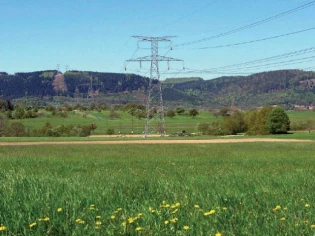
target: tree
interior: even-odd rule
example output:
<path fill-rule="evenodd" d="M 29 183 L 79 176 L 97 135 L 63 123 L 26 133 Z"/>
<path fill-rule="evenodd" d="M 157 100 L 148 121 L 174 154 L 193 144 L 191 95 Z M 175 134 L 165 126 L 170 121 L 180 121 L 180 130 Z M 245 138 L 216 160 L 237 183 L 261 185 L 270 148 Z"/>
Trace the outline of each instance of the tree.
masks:
<path fill-rule="evenodd" d="M 198 115 L 199 115 L 199 113 L 196 109 L 192 108 L 194 109 L 189 110 L 189 116 L 192 116 L 193 118 Z"/>
<path fill-rule="evenodd" d="M 185 110 L 185 109 L 181 107 L 177 107 L 179 108 L 175 108 L 177 109 L 175 110 L 178 115 L 180 115 L 184 114 Z"/>
<path fill-rule="evenodd" d="M 284 110 L 279 107 L 275 107 L 269 114 L 268 119 L 266 123 L 266 126 L 268 130 L 271 134 L 275 134 L 288 133 L 286 132 L 290 130 L 290 121 L 288 116 L 285 112 Z"/>
<path fill-rule="evenodd" d="M 209 126 L 209 124 L 205 123 L 200 123 L 198 126 L 198 130 L 201 134 L 205 135 L 208 134 Z"/>
<path fill-rule="evenodd" d="M 114 129 L 112 128 L 108 128 L 106 132 L 106 134 L 110 135 L 114 134 Z"/>
<path fill-rule="evenodd" d="M 168 110 L 166 114 L 167 117 L 173 118 L 176 114 L 173 110 Z"/>
<path fill-rule="evenodd" d="M 25 136 L 25 134 L 26 134 L 24 125 L 20 122 L 12 122 L 8 130 L 8 136 L 12 136 L 17 137 Z"/>

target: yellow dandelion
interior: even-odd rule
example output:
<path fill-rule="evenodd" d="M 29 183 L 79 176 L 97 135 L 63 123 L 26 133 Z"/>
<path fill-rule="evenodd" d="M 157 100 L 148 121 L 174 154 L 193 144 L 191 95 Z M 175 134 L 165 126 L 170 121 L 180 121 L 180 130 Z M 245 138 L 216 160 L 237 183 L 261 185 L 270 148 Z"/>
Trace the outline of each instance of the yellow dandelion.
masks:
<path fill-rule="evenodd" d="M 162 201 L 162 204 L 165 205 L 166 203 L 166 201 Z"/>
<path fill-rule="evenodd" d="M 209 212 L 205 212 L 204 215 L 205 216 L 211 215 L 215 213 L 215 210 L 210 210 Z"/>
<path fill-rule="evenodd" d="M 225 207 L 221 208 L 225 211 L 227 210 L 227 207 Z"/>
<path fill-rule="evenodd" d="M 281 207 L 282 206 L 278 205 L 273 209 L 273 212 L 275 212 L 281 209 Z"/>
<path fill-rule="evenodd" d="M 0 231 L 2 231 L 6 230 L 6 227 L 2 225 L 0 227 Z"/>
<path fill-rule="evenodd" d="M 111 219 L 115 219 L 116 218 L 114 214 L 113 216 L 112 214 Z"/>
<path fill-rule="evenodd" d="M 95 229 L 99 229 L 99 227 L 97 226 L 95 226 Z"/>
<path fill-rule="evenodd" d="M 118 212 L 117 210 L 113 212 L 113 214 L 117 214 L 119 211 Z"/>
<path fill-rule="evenodd" d="M 45 217 L 43 220 L 43 221 L 47 221 L 46 222 L 50 220 L 50 218 L 49 217 Z"/>
<path fill-rule="evenodd" d="M 313 224 L 309 227 L 314 228 L 315 228 L 315 224 Z"/>
<path fill-rule="evenodd" d="M 177 207 L 180 207 L 181 204 L 178 202 L 174 205 Z"/>
<path fill-rule="evenodd" d="M 219 232 L 218 232 L 214 235 L 217 236 L 221 236 L 223 235 Z"/>
<path fill-rule="evenodd" d="M 92 204 L 89 206 L 94 208 L 95 206 L 95 204 Z"/>
<path fill-rule="evenodd" d="M 284 217 L 280 218 L 280 221 L 285 221 L 286 219 L 287 218 Z"/>
<path fill-rule="evenodd" d="M 174 214 L 178 212 L 178 209 L 176 209 L 171 213 Z"/>
<path fill-rule="evenodd" d="M 167 220 L 165 221 L 164 222 L 165 225 L 169 224 L 169 221 Z"/>
<path fill-rule="evenodd" d="M 96 219 L 100 219 L 102 217 L 100 216 L 96 216 Z"/>
<path fill-rule="evenodd" d="M 178 220 L 178 218 L 174 218 L 169 221 L 172 223 L 176 223 Z"/>
<path fill-rule="evenodd" d="M 117 211 L 122 211 L 122 208 L 118 208 Z"/>
<path fill-rule="evenodd" d="M 288 208 L 286 207 L 283 208 L 284 210 L 288 210 Z"/>
<path fill-rule="evenodd" d="M 309 204 L 305 204 L 305 207 L 308 208 L 311 206 Z"/>
<path fill-rule="evenodd" d="M 134 220 L 133 218 L 129 218 L 128 221 L 129 224 L 131 224 L 135 221 Z"/>
<path fill-rule="evenodd" d="M 200 207 L 200 206 L 196 204 L 195 206 L 194 204 L 194 208 L 199 209 Z"/>
<path fill-rule="evenodd" d="M 75 220 L 76 223 L 78 223 L 82 220 L 78 218 L 78 219 Z"/>
<path fill-rule="evenodd" d="M 121 223 L 122 226 L 126 226 L 126 222 L 125 221 Z"/>
<path fill-rule="evenodd" d="M 62 208 L 58 208 L 57 211 L 58 212 L 62 212 Z"/>
<path fill-rule="evenodd" d="M 36 224 L 35 222 L 29 225 L 30 229 L 31 228 L 37 225 Z"/>
<path fill-rule="evenodd" d="M 103 223 L 100 221 L 96 221 L 96 225 L 101 225 Z"/>
<path fill-rule="evenodd" d="M 143 216 L 142 212 L 141 214 L 140 212 L 137 217 L 140 218 Z"/>
<path fill-rule="evenodd" d="M 141 227 L 138 227 L 134 230 L 139 231 L 140 231 L 144 228 Z"/>
<path fill-rule="evenodd" d="M 189 226 L 184 226 L 183 228 L 184 230 L 188 230 L 189 228 Z"/>
<path fill-rule="evenodd" d="M 176 205 L 171 205 L 170 209 L 171 208 L 172 209 L 176 208 Z"/>

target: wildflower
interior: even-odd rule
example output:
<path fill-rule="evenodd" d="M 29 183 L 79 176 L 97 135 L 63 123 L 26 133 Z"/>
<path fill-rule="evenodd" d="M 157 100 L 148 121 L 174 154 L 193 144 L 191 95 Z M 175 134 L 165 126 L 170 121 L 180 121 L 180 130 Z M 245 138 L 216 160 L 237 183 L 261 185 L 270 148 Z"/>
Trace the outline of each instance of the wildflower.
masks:
<path fill-rule="evenodd" d="M 78 219 L 75 220 L 76 223 L 83 224 L 86 222 L 84 221 L 83 220 L 78 218 Z"/>
<path fill-rule="evenodd" d="M 288 208 L 286 207 L 283 208 L 284 210 L 288 210 Z"/>
<path fill-rule="evenodd" d="M 30 229 L 31 228 L 37 225 L 36 224 L 35 222 L 29 225 Z"/>
<path fill-rule="evenodd" d="M 100 216 L 96 216 L 96 219 L 100 219 L 102 217 Z"/>
<path fill-rule="evenodd" d="M 211 215 L 215 213 L 215 210 L 210 210 L 209 212 L 205 212 L 204 215 L 205 216 Z"/>
<path fill-rule="evenodd" d="M 122 208 L 118 208 L 117 211 L 122 211 Z"/>
<path fill-rule="evenodd" d="M 273 212 L 275 212 L 279 210 L 280 208 L 281 210 L 281 206 L 277 205 L 273 210 Z"/>
<path fill-rule="evenodd" d="M 198 205 L 194 205 L 194 208 L 199 209 L 201 207 Z"/>
<path fill-rule="evenodd" d="M 125 221 L 121 223 L 122 226 L 126 226 L 126 222 Z"/>
<path fill-rule="evenodd" d="M 173 214 L 175 214 L 178 210 L 179 209 L 175 209 L 172 213 Z"/>
<path fill-rule="evenodd" d="M 62 208 L 58 208 L 57 211 L 57 212 L 61 212 L 62 210 Z"/>
<path fill-rule="evenodd" d="M 6 227 L 2 225 L 0 227 L 0 231 L 2 231 L 6 230 Z"/>
<path fill-rule="evenodd" d="M 144 228 L 141 227 L 138 227 L 134 230 L 139 231 L 140 231 Z"/>
<path fill-rule="evenodd" d="M 177 208 L 176 207 L 176 205 L 171 205 L 171 209 Z"/>
<path fill-rule="evenodd" d="M 179 207 L 181 205 L 178 201 L 175 205 L 177 207 Z"/>
<path fill-rule="evenodd" d="M 308 208 L 311 206 L 309 204 L 305 204 L 305 207 Z"/>
<path fill-rule="evenodd" d="M 172 223 L 176 223 L 178 220 L 178 218 L 174 218 L 169 221 Z"/>
<path fill-rule="evenodd" d="M 280 221 L 285 221 L 286 219 L 287 218 L 284 217 L 280 218 Z"/>
<path fill-rule="evenodd" d="M 113 215 L 112 214 L 111 219 L 115 219 L 115 215 Z"/>
<path fill-rule="evenodd" d="M 47 222 L 48 221 L 51 219 L 48 217 L 46 217 L 43 219 L 42 220 Z"/>
<path fill-rule="evenodd" d="M 89 206 L 94 208 L 95 206 L 96 205 L 92 204 Z"/>
<path fill-rule="evenodd" d="M 99 227 L 97 226 L 95 226 L 95 229 L 99 229 Z"/>
<path fill-rule="evenodd" d="M 119 212 L 117 211 L 112 212 L 115 214 L 116 214 Z"/>
<path fill-rule="evenodd" d="M 81 221 L 81 218 L 80 220 L 79 218 L 74 221 L 78 223 Z"/>
<path fill-rule="evenodd" d="M 169 224 L 169 221 L 167 220 L 165 221 L 164 222 L 165 225 Z"/>
<path fill-rule="evenodd" d="M 225 211 L 227 210 L 227 207 L 225 207 L 221 208 Z"/>
<path fill-rule="evenodd" d="M 188 230 L 189 228 L 189 226 L 184 226 L 183 228 L 184 230 Z"/>
<path fill-rule="evenodd" d="M 140 212 L 137 217 L 140 218 L 143 216 L 142 212 L 141 214 Z"/>
<path fill-rule="evenodd" d="M 313 224 L 309 227 L 314 228 L 315 228 L 315 224 Z"/>
<path fill-rule="evenodd" d="M 129 218 L 128 221 L 129 224 L 131 224 L 135 221 L 134 220 L 133 218 Z"/>
<path fill-rule="evenodd" d="M 223 235 L 219 232 L 218 232 L 214 235 L 217 236 L 221 236 Z"/>

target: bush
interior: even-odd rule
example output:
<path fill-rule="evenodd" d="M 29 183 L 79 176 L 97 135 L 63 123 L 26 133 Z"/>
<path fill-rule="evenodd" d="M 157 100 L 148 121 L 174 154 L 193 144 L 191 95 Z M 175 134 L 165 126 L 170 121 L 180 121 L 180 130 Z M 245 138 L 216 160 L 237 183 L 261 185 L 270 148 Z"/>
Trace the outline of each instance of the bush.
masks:
<path fill-rule="evenodd" d="M 112 128 L 108 128 L 106 132 L 107 135 L 113 135 L 114 133 L 114 129 Z"/>
<path fill-rule="evenodd" d="M 290 121 L 288 116 L 285 112 L 284 110 L 279 107 L 275 107 L 269 114 L 268 119 L 266 125 L 266 126 L 268 130 L 271 134 L 283 134 L 290 130 Z"/>

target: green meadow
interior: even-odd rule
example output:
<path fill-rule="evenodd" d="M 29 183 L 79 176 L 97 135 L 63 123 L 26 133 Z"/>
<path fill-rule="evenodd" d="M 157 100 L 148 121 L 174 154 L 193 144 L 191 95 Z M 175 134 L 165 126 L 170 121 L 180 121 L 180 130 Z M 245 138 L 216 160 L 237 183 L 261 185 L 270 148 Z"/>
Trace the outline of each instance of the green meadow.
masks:
<path fill-rule="evenodd" d="M 54 126 L 63 125 L 86 125 L 94 123 L 97 127 L 93 134 L 105 134 L 107 129 L 113 128 L 116 134 L 120 133 L 125 134 L 129 134 L 133 132 L 135 134 L 141 134 L 144 130 L 145 122 L 145 118 L 139 119 L 125 112 L 117 111 L 121 118 L 109 118 L 109 111 L 81 111 L 69 112 L 67 118 L 53 117 L 50 112 L 42 111 L 44 115 L 43 117 L 32 119 L 24 119 L 16 120 L 23 123 L 27 129 L 31 129 L 35 128 L 38 129 L 44 126 L 47 121 Z M 166 129 L 168 134 L 184 131 L 194 133 L 198 132 L 198 125 L 201 123 L 206 123 L 211 124 L 212 122 L 222 118 L 214 117 L 209 111 L 200 111 L 199 115 L 193 118 L 185 115 L 178 115 L 172 118 L 166 117 L 165 122 Z M 287 112 L 291 122 L 302 122 L 308 120 L 313 120 L 315 123 L 315 112 L 311 111 L 307 111 L 299 112 Z"/>
<path fill-rule="evenodd" d="M 315 145 L 311 143 L 240 143 L 232 144 L 112 145 L 9 146 L 0 146 L 0 235 L 269 235 L 315 235 L 315 180 Z"/>

